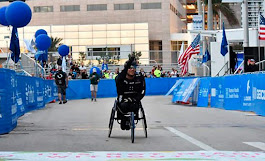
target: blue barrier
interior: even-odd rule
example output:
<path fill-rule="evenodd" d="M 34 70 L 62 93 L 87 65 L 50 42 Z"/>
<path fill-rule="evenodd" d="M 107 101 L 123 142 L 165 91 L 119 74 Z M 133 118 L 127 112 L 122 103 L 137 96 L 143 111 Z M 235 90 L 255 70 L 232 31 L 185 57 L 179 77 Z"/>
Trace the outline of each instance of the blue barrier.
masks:
<path fill-rule="evenodd" d="M 227 110 L 240 110 L 241 108 L 241 99 L 240 95 L 241 91 L 241 83 L 237 81 L 240 80 L 241 75 L 230 75 L 232 76 L 227 76 L 223 77 L 223 80 L 221 80 L 223 83 L 223 90 L 222 90 L 224 93 L 224 103 L 223 108 Z"/>
<path fill-rule="evenodd" d="M 233 110 L 250 111 L 254 112 L 259 115 L 265 116 L 265 86 L 263 82 L 265 78 L 265 74 L 257 74 L 253 74 L 233 75 L 221 77 L 212 77 L 200 78 L 199 90 L 197 106 L 200 107 L 208 107 L 208 95 L 210 91 L 211 98 L 210 103 L 212 107 L 219 108 L 227 110 Z M 184 89 L 188 89 L 188 84 L 190 84 L 193 79 L 187 79 L 183 81 L 182 85 L 178 87 L 174 90 L 174 94 L 172 98 L 173 100 L 181 100 L 181 93 L 185 93 Z M 188 92 L 192 92 L 191 90 Z"/>
<path fill-rule="evenodd" d="M 265 74 L 253 74 L 254 80 L 252 88 L 252 98 L 254 103 L 252 111 L 253 110 L 256 114 L 260 115 L 265 116 L 265 86 L 264 84 Z M 251 82 L 251 79 L 250 80 Z"/>
<path fill-rule="evenodd" d="M 197 85 L 200 79 L 198 78 L 194 78 L 190 79 L 187 79 L 183 81 L 183 83 L 174 90 L 172 101 L 173 102 L 181 101 L 182 102 L 187 102 L 193 91 Z"/>
<path fill-rule="evenodd" d="M 198 99 L 197 106 L 200 107 L 208 107 L 209 99 L 210 90 L 210 86 L 211 78 L 209 77 L 204 77 L 206 78 L 201 78 L 200 81 L 199 88 Z"/>
<path fill-rule="evenodd" d="M 198 102 L 198 107 L 208 107 L 208 94 L 211 93 L 211 107 L 222 108 L 228 110 L 232 110 L 253 111 L 260 115 L 265 116 L 265 90 L 265 86 L 263 82 L 265 78 L 265 74 L 246 74 L 242 75 L 237 75 L 221 77 L 205 78 L 181 78 L 184 82 L 174 90 L 173 101 L 178 101 L 186 100 L 190 96 L 196 85 L 200 81 L 199 87 Z M 58 94 L 56 85 L 54 80 L 44 80 L 39 78 L 23 76 L 24 75 L 17 75 L 14 71 L 7 69 L 0 69 L 0 78 L 1 82 L 0 87 L 0 134 L 7 133 L 16 127 L 18 118 L 27 112 L 45 107 L 45 104 L 57 98 Z M 180 78 L 155 78 L 153 79 L 146 79 L 146 95 L 165 95 Z M 90 88 L 90 80 L 71 80 L 67 89 L 67 99 L 76 99 L 89 98 L 91 97 Z M 104 98 L 105 97 L 117 97 L 115 80 L 102 80 L 99 82 L 98 97 Z"/>
<path fill-rule="evenodd" d="M 17 86 L 16 81 L 15 72 L 11 70 L 7 70 L 3 69 L 0 68 L 0 81 L 1 79 L 0 88 L 0 134 L 7 133 L 15 128 L 17 124 L 17 110 L 16 95 L 16 91 L 14 90 L 16 87 Z"/>
<path fill-rule="evenodd" d="M 224 87 L 223 89 L 224 81 L 224 77 L 215 77 L 211 78 L 211 107 L 214 107 L 223 109 L 224 107 Z"/>
<path fill-rule="evenodd" d="M 145 79 L 146 83 L 146 95 L 165 95 L 168 91 L 175 83 L 179 78 L 156 78 L 152 79 Z M 91 98 L 90 85 L 90 80 L 71 80 L 66 91 L 66 95 L 67 99 L 78 99 Z M 116 87 L 115 80 L 111 79 L 104 79 L 99 81 L 98 88 L 97 97 L 101 98 L 112 97 L 117 97 Z"/>
<path fill-rule="evenodd" d="M 8 69 L 4 69 L 0 68 L 0 81 L 1 79 L 0 88 L 0 134 L 8 133 L 16 127 L 18 118 L 28 112 L 36 109 L 43 108 L 45 104 L 49 102 L 57 97 L 57 89 L 55 86 L 54 81 L 39 79 L 41 78 L 29 77 L 21 75 L 17 75 L 14 71 Z"/>

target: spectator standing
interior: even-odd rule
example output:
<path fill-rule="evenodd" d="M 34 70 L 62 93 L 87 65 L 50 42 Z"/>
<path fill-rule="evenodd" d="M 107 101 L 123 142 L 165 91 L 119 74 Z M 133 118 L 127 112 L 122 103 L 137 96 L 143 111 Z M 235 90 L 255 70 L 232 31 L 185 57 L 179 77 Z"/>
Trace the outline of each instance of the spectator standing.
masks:
<path fill-rule="evenodd" d="M 87 71 L 88 70 L 84 69 L 81 75 L 82 80 L 83 79 L 87 79 L 88 77 Z"/>
<path fill-rule="evenodd" d="M 168 77 L 166 75 L 166 71 L 162 71 L 161 76 L 162 77 Z"/>
<path fill-rule="evenodd" d="M 177 70 L 176 71 L 173 67 L 172 70 L 171 74 L 170 72 L 171 77 L 174 77 L 172 78 L 177 77 L 178 77 Z"/>
<path fill-rule="evenodd" d="M 141 68 L 139 74 L 140 75 L 144 77 L 146 77 L 146 74 L 143 68 Z"/>
<path fill-rule="evenodd" d="M 116 68 L 114 74 L 112 78 L 115 79 L 116 77 L 119 73 L 119 68 Z"/>
<path fill-rule="evenodd" d="M 156 70 L 156 66 L 153 66 L 152 70 L 151 71 L 151 75 L 154 76 L 154 71 Z"/>
<path fill-rule="evenodd" d="M 154 75 L 156 78 L 160 78 L 161 76 L 161 72 L 157 67 L 155 71 L 154 70 Z"/>
<path fill-rule="evenodd" d="M 89 78 L 91 83 L 90 85 L 91 97 L 91 101 L 95 100 L 94 101 L 96 102 L 97 93 L 98 89 L 98 85 L 100 77 L 99 76 L 97 73 L 96 68 L 93 68 L 93 72 L 90 74 Z"/>
<path fill-rule="evenodd" d="M 70 69 L 68 76 L 69 77 L 71 77 L 71 79 L 75 79 L 75 74 L 74 74 L 72 69 Z"/>
<path fill-rule="evenodd" d="M 58 66 L 58 71 L 55 75 L 55 82 L 58 88 L 58 92 L 59 104 L 62 104 L 62 94 L 63 96 L 63 102 L 64 104 L 67 103 L 66 96 L 66 89 L 68 86 L 68 78 L 66 73 L 62 71 L 62 67 L 60 66 Z"/>
<path fill-rule="evenodd" d="M 161 66 L 162 65 L 158 65 L 157 69 L 158 67 L 158 71 L 159 69 L 162 73 L 163 69 Z"/>
<path fill-rule="evenodd" d="M 59 56 L 58 60 L 57 58 L 57 64 L 58 66 L 62 66 L 62 56 Z"/>
<path fill-rule="evenodd" d="M 82 62 L 80 67 L 79 68 L 81 76 L 84 71 L 85 69 L 86 71 L 86 67 L 85 67 L 83 62 Z"/>

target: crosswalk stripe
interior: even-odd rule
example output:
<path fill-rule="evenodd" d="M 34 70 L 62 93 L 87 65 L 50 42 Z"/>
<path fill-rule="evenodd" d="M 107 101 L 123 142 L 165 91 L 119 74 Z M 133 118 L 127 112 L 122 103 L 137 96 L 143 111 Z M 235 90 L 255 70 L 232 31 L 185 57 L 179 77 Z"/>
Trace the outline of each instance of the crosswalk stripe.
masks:
<path fill-rule="evenodd" d="M 242 142 L 244 143 L 257 148 L 262 150 L 265 151 L 265 143 L 261 142 Z"/>
<path fill-rule="evenodd" d="M 171 127 L 165 127 L 166 129 L 175 134 L 179 136 L 193 144 L 207 151 L 217 151 L 217 150 L 197 140 L 177 130 Z"/>

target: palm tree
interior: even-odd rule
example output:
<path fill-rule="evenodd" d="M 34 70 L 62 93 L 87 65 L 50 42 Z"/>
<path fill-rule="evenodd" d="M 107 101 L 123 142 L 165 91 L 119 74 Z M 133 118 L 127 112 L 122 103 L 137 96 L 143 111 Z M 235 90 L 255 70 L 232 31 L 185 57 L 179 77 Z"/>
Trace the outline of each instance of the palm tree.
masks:
<path fill-rule="evenodd" d="M 50 48 L 48 49 L 49 55 L 48 53 L 49 57 L 49 62 L 53 62 L 54 60 L 54 58 L 52 52 L 57 52 L 59 44 L 60 45 L 62 44 L 60 42 L 64 39 L 60 38 L 56 38 L 58 37 L 53 38 L 51 35 L 51 43 L 52 41 Z"/>
<path fill-rule="evenodd" d="M 58 50 L 58 46 L 62 44 L 60 42 L 64 39 L 56 37 L 54 39 L 51 35 L 51 40 L 52 42 L 50 48 L 47 50 L 50 52 L 56 52 Z"/>
<path fill-rule="evenodd" d="M 229 25 L 234 26 L 239 25 L 239 22 L 235 14 L 234 10 L 231 9 L 228 3 L 222 3 L 222 0 L 212 0 L 213 8 L 213 14 L 214 16 L 218 16 L 220 19 L 220 15 L 218 14 L 221 10 L 221 13 L 225 16 L 228 21 Z M 204 2 L 207 6 L 208 3 L 208 0 L 204 0 Z"/>

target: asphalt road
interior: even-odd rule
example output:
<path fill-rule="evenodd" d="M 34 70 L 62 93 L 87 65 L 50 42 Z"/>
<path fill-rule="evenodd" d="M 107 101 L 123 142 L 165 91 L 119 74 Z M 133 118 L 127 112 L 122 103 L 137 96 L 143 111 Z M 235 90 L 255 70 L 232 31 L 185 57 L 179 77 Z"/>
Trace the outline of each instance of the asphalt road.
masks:
<path fill-rule="evenodd" d="M 167 97 L 161 96 L 146 96 L 142 102 L 146 113 L 148 126 L 148 138 L 145 138 L 141 123 L 137 124 L 135 142 L 133 145 L 130 140 L 130 131 L 122 131 L 115 121 L 111 139 L 108 136 L 108 124 L 112 105 L 113 106 L 115 98 L 100 98 L 95 102 L 91 102 L 90 99 L 76 100 L 70 100 L 67 104 L 59 105 L 58 102 L 49 104 L 43 109 L 30 112 L 19 118 L 18 125 L 10 134 L 0 135 L 0 151 L 25 151 L 62 152 L 101 151 L 198 151 L 202 150 L 207 151 L 265 151 L 265 117 L 257 116 L 249 113 L 238 111 L 226 111 L 221 109 L 211 108 L 201 108 L 188 105 L 177 105 L 171 103 L 171 96 Z"/>

